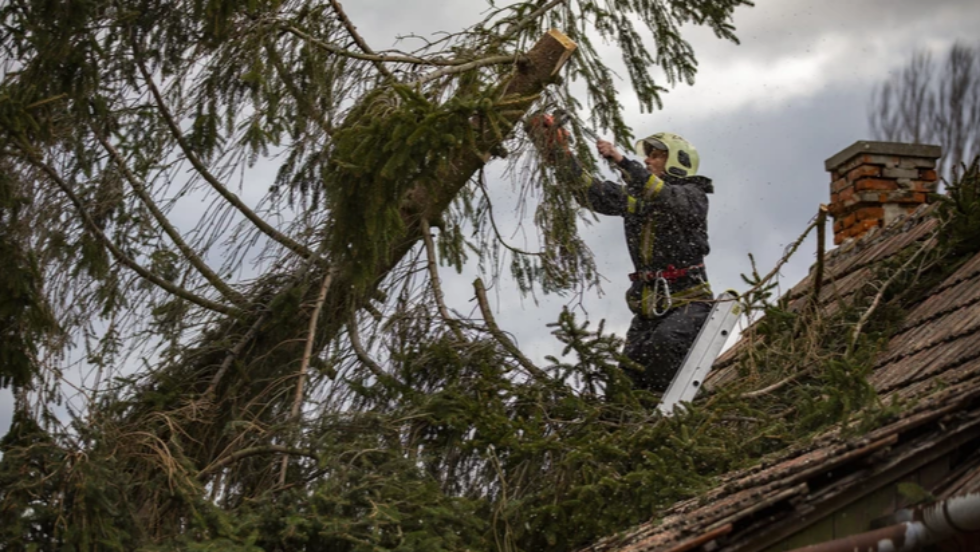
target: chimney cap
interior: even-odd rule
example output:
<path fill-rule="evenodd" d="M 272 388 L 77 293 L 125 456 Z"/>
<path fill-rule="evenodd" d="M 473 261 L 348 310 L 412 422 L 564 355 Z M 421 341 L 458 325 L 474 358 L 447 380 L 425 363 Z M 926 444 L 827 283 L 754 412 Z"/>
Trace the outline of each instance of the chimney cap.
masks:
<path fill-rule="evenodd" d="M 937 159 L 941 156 L 941 147 L 936 145 L 914 144 L 895 142 L 885 142 L 860 140 L 825 161 L 825 169 L 830 172 L 849 161 L 856 156 L 861 154 L 894 155 L 904 157 L 911 157 Z"/>

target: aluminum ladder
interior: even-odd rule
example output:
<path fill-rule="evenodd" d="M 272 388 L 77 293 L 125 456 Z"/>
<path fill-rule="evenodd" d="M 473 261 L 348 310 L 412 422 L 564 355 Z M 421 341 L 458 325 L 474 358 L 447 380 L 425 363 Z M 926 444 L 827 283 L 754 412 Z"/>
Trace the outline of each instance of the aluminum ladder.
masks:
<path fill-rule="evenodd" d="M 700 389 L 705 378 L 708 374 L 743 310 L 734 291 L 730 290 L 719 295 L 695 341 L 658 405 L 658 411 L 667 416 L 671 416 L 679 403 L 692 401 Z"/>

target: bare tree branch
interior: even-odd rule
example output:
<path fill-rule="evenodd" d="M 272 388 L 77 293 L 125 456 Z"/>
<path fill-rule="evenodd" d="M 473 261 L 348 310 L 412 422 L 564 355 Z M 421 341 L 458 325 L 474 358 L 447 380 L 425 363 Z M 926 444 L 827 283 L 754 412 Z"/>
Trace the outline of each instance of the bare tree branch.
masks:
<path fill-rule="evenodd" d="M 293 421 L 299 418 L 303 395 L 304 383 L 312 355 L 317 325 L 327 292 L 335 273 L 329 269 L 322 281 L 310 320 L 308 332 L 300 368 L 298 372 L 293 403 L 291 408 L 290 417 Z M 279 484 L 284 486 L 288 464 L 288 456 L 283 456 L 280 473 Z"/>
<path fill-rule="evenodd" d="M 943 63 L 937 66 L 927 51 L 916 51 L 905 67 L 877 86 L 872 93 L 868 121 L 871 132 L 875 139 L 904 142 L 937 144 L 943 148 L 943 155 L 937 165 L 937 172 L 949 182 L 955 181 L 962 166 L 980 154 L 980 43 L 970 46 L 957 42 L 949 51 Z"/>
<path fill-rule="evenodd" d="M 365 54 L 372 55 L 377 55 L 368 45 L 364 39 L 360 35 L 357 31 L 355 26 L 344 11 L 339 0 L 330 0 L 331 5 L 346 29 L 353 39 Z M 378 71 L 387 78 L 394 80 L 394 76 L 384 65 L 380 60 L 372 60 Z"/>

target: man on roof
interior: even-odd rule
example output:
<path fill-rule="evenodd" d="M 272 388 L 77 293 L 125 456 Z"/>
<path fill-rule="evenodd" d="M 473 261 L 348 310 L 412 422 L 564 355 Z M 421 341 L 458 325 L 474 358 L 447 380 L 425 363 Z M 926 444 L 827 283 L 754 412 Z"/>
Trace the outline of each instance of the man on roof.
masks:
<path fill-rule="evenodd" d="M 704 268 L 704 258 L 709 252 L 707 228 L 708 195 L 714 191 L 711 180 L 698 174 L 699 158 L 697 151 L 686 139 L 663 131 L 636 142 L 636 152 L 644 159 L 642 164 L 623 155 L 612 143 L 599 139 L 596 146 L 600 155 L 616 164 L 625 181 L 623 185 L 586 174 L 564 146 L 556 156 L 554 145 L 568 137 L 563 129 L 551 128 L 555 121 L 547 116 L 532 122 L 532 128 L 538 135 L 550 133 L 548 141 L 535 140 L 536 145 L 547 144 L 551 150 L 545 158 L 572 170 L 557 170 L 559 177 L 585 189 L 580 200 L 599 214 L 623 217 L 627 245 L 635 271 L 628 276 L 632 283 L 626 295 L 627 302 L 634 315 L 623 353 L 638 366 L 623 366 L 636 387 L 660 393 L 666 391 L 709 314 L 713 297 Z"/>

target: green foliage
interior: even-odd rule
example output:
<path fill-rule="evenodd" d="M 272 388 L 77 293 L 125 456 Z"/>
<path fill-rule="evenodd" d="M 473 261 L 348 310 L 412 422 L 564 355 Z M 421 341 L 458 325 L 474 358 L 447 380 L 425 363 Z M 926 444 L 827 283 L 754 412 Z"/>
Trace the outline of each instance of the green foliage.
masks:
<path fill-rule="evenodd" d="M 4 453 L 0 465 L 0 542 L 13 550 L 55 550 L 66 549 L 82 551 L 111 550 L 130 550 L 137 540 L 139 532 L 130 512 L 126 512 L 126 497 L 118 493 L 127 487 L 127 473 L 117 470 L 112 458 L 100 458 L 65 450 L 25 412 L 19 410 L 15 414 L 11 429 L 0 443 L 0 452 Z"/>
<path fill-rule="evenodd" d="M 763 282 L 756 270 L 751 277 L 742 276 L 752 287 L 743 301 L 761 318 L 743 333 L 744 345 L 737 361 L 739 380 L 726 386 L 726 395 L 752 397 L 744 405 L 760 418 L 761 439 L 778 448 L 800 440 L 823 428 L 849 420 L 855 415 L 874 416 L 879 407 L 875 391 L 867 380 L 878 352 L 902 323 L 901 309 L 888 304 L 872 308 L 874 296 L 882 282 L 899 267 L 880 266 L 876 277 L 864 288 L 848 298 L 836 298 L 833 305 L 818 308 L 811 297 L 803 297 L 802 307 L 791 308 L 785 298 L 771 301 L 774 284 Z M 767 393 L 753 394 L 753 389 L 772 389 Z M 915 274 L 906 270 L 904 274 L 907 283 Z M 854 333 L 860 323 L 860 333 Z"/>
<path fill-rule="evenodd" d="M 5 265 L 0 272 L 0 389 L 10 386 L 21 387 L 28 386 L 37 374 L 36 358 L 44 337 L 55 333 L 58 328 L 44 297 L 42 290 L 43 284 L 37 258 L 25 243 L 24 225 L 19 216 L 19 212 L 27 203 L 27 198 L 21 195 L 17 181 L 12 174 L 0 169 L 0 257 Z"/>
<path fill-rule="evenodd" d="M 980 245 L 980 158 L 976 158 L 969 167 L 964 166 L 961 178 L 948 186 L 946 195 L 936 195 L 935 199 L 939 201 L 937 215 L 943 223 L 946 230 L 937 236 L 941 247 L 948 250 L 952 256 L 959 257 L 977 252 Z"/>
<path fill-rule="evenodd" d="M 470 254 L 482 265 L 505 265 L 504 246 L 524 291 L 560 292 L 585 287 L 598 277 L 576 230 L 577 205 L 570 193 L 533 167 L 522 198 L 533 197 L 543 253 L 525 252 L 503 243 L 482 179 L 469 181 L 450 207 L 425 200 L 459 161 L 522 147 L 511 126 L 536 98 L 500 98 L 519 54 L 551 27 L 559 27 L 581 46 L 554 92 L 557 104 L 573 111 L 589 104 L 594 123 L 628 142 L 619 84 L 591 41 L 592 30 L 621 49 L 630 82 L 644 110 L 658 107 L 664 87 L 651 76 L 659 63 L 668 84 L 693 81 L 696 59 L 680 28 L 695 22 L 732 41 L 731 14 L 748 1 L 693 2 L 688 0 L 573 0 L 539 13 L 540 1 L 494 8 L 480 25 L 425 43 L 408 62 L 370 60 L 333 2 L 209 0 L 29 0 L 0 5 L 0 47 L 17 61 L 0 86 L 0 148 L 4 157 L 0 185 L 0 291 L 0 383 L 17 386 L 19 410 L 0 462 L 0 533 L 12 547 L 70 550 L 569 550 L 655 514 L 658 509 L 707 485 L 711 477 L 766 450 L 768 436 L 741 442 L 745 427 L 698 408 L 669 421 L 649 416 L 655 398 L 625 388 L 616 339 L 564 312 L 554 328 L 567 353 L 541 370 L 552 379 L 540 378 L 471 319 L 449 322 L 431 305 L 432 286 L 408 260 L 387 275 L 375 272 L 418 216 L 438 229 L 442 261 L 460 270 Z M 68 429 L 32 418 L 57 386 L 40 375 L 32 357 L 41 352 L 57 371 L 70 339 L 52 340 L 62 327 L 85 350 L 94 374 L 77 400 L 89 400 Z M 215 272 L 248 297 L 232 316 L 203 310 L 185 295 L 229 299 L 165 228 L 168 221 L 206 264 L 223 258 Z M 342 329 L 370 290 L 378 321 L 362 352 Z M 353 266 L 328 287 L 331 297 L 316 323 L 317 289 L 328 268 Z M 234 202 L 267 188 L 272 192 L 252 209 L 273 229 L 259 229 Z M 245 171 L 260 162 L 279 162 L 276 181 L 265 182 Z M 205 205 L 198 221 L 175 223 L 187 205 Z M 584 98 L 572 98 L 570 82 L 587 79 Z M 253 260 L 262 272 L 253 280 L 240 268 Z M 606 401 L 604 388 L 622 386 L 618 401 Z M 145 275 L 187 291 L 181 297 Z M 373 289 L 382 279 L 392 301 Z"/>
<path fill-rule="evenodd" d="M 333 256 L 361 267 L 360 274 L 369 274 L 379 262 L 383 262 L 382 254 L 404 233 L 402 218 L 403 198 L 410 189 L 422 195 L 447 173 L 448 166 L 462 155 L 479 155 L 476 145 L 477 135 L 484 130 L 471 121 L 478 120 L 502 140 L 505 122 L 491 100 L 492 89 L 487 89 L 437 105 L 423 94 L 406 86 L 393 86 L 364 100 L 359 109 L 347 118 L 354 121 L 336 133 L 331 165 L 323 177 L 327 206 L 334 215 L 329 247 Z"/>
<path fill-rule="evenodd" d="M 57 465 L 65 461 L 66 454 L 38 424 L 34 419 L 22 410 L 17 410 L 14 414 L 10 429 L 0 442 L 0 506 L 0 541 L 11 549 L 27 550 L 32 545 L 42 549 L 51 548 L 57 540 L 58 528 L 57 523 L 62 512 L 58 494 L 58 482 L 51 476 Z"/>

